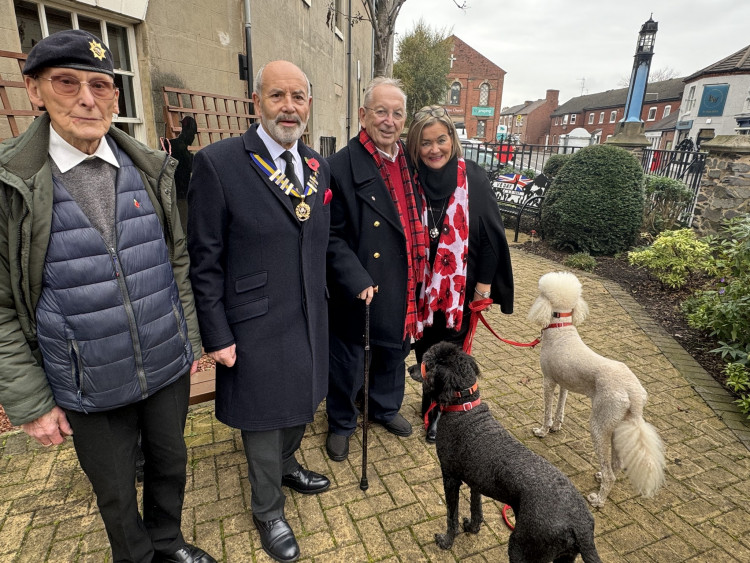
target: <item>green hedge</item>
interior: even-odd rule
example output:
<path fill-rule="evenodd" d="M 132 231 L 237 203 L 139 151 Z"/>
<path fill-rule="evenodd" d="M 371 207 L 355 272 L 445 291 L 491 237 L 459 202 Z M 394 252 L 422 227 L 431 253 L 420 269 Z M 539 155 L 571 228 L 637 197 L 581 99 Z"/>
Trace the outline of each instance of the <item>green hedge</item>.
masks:
<path fill-rule="evenodd" d="M 574 252 L 587 252 L 593 255 L 612 255 L 630 248 L 636 241 L 642 221 L 644 200 L 642 168 L 637 159 L 625 149 L 609 145 L 595 145 L 582 149 L 571 156 L 559 171 L 548 190 L 542 206 L 541 223 L 543 234 L 553 247 Z"/>

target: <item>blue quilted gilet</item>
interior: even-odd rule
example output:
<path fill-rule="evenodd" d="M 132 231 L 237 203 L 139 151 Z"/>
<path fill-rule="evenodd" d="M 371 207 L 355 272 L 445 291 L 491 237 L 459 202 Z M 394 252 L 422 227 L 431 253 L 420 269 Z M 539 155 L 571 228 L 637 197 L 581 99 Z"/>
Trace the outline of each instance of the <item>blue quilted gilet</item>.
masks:
<path fill-rule="evenodd" d="M 161 224 L 145 189 L 140 173 L 126 154 L 110 142 L 120 165 L 116 182 L 116 248 L 108 248 L 103 238 L 62 184 L 54 179 L 54 199 L 51 234 L 45 262 L 42 293 L 36 310 L 38 338 L 44 361 L 44 368 L 58 406 L 76 411 L 93 412 L 108 410 L 142 400 L 186 373 L 193 360 L 193 354 Z"/>

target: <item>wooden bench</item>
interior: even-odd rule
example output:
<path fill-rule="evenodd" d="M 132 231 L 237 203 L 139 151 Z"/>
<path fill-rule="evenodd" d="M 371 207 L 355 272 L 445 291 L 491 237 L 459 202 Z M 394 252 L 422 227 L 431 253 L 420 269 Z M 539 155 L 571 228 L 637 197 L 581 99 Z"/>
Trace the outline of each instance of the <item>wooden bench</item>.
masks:
<path fill-rule="evenodd" d="M 541 207 L 549 181 L 544 174 L 540 174 L 527 183 L 523 184 L 523 176 L 519 174 L 511 175 L 495 173 L 491 177 L 491 185 L 496 197 L 501 214 L 515 218 L 515 225 L 514 242 L 518 242 L 518 236 L 523 215 L 529 215 L 539 218 L 541 214 Z M 512 175 L 512 179 L 507 177 Z"/>

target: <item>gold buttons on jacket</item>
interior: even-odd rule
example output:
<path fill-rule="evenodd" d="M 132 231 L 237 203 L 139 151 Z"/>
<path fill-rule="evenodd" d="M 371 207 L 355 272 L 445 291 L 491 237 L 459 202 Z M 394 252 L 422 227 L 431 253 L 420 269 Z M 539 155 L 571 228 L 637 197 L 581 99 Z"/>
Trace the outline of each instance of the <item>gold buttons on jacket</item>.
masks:
<path fill-rule="evenodd" d="M 379 252 L 375 252 L 373 255 L 374 258 L 377 259 L 380 257 L 380 253 Z"/>
<path fill-rule="evenodd" d="M 374 227 L 379 227 L 380 225 L 380 221 L 376 221 L 373 223 Z"/>

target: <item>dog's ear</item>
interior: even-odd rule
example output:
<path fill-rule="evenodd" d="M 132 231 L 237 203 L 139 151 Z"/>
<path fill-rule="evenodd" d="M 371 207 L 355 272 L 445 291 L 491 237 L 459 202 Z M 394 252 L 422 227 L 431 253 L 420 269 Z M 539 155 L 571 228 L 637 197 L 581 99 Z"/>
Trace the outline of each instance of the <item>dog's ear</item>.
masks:
<path fill-rule="evenodd" d="M 586 302 L 581 295 L 578 300 L 574 307 L 572 321 L 574 325 L 577 325 L 584 322 L 587 317 L 589 313 L 589 308 Z"/>
<path fill-rule="evenodd" d="M 552 306 L 549 300 L 542 295 L 539 295 L 531 307 L 527 316 L 528 319 L 535 323 L 545 327 L 549 325 L 552 313 Z"/>

